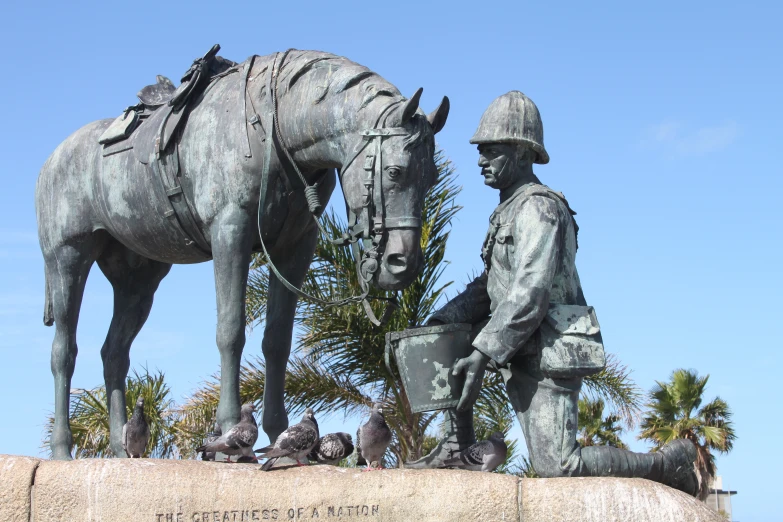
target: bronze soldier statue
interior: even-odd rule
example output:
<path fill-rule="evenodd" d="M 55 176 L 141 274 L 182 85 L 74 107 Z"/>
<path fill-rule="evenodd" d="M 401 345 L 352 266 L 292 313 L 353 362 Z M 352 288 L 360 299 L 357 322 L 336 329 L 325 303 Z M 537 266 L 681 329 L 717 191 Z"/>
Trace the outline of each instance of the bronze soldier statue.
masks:
<path fill-rule="evenodd" d="M 484 183 L 500 192 L 500 203 L 490 217 L 490 224 L 482 252 L 485 269 L 466 289 L 433 315 L 428 324 L 469 323 L 474 325 L 473 353 L 455 363 L 452 373 L 465 375 L 464 391 L 456 409 L 447 410 L 447 435 L 431 454 L 405 467 L 422 468 L 440 467 L 475 441 L 472 406 L 479 392 L 484 373 L 490 363 L 502 373 L 512 405 L 520 421 L 534 468 L 541 477 L 592 476 L 638 477 L 657 481 L 695 495 L 699 486 L 694 466 L 696 447 L 688 440 L 677 440 L 654 453 L 636 453 L 608 446 L 581 447 L 577 442 L 578 399 L 584 376 L 602 370 L 605 362 L 598 324 L 592 307 L 587 306 L 575 264 L 578 227 L 565 196 L 542 184 L 533 171 L 533 163 L 546 164 L 550 160 L 543 143 L 543 127 L 537 106 L 520 91 L 511 91 L 494 100 L 482 116 L 478 129 L 470 142 L 477 145 Z"/>

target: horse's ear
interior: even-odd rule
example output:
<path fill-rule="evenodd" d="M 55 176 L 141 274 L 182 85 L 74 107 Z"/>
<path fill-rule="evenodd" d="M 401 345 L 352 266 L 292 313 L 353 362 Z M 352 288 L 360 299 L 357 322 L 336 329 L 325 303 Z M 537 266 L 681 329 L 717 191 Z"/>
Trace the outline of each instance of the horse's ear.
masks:
<path fill-rule="evenodd" d="M 406 101 L 404 106 L 402 110 L 400 124 L 404 124 L 411 119 L 418 109 L 419 105 L 419 101 L 423 91 L 423 88 L 419 88 L 410 99 Z"/>
<path fill-rule="evenodd" d="M 445 125 L 450 109 L 450 102 L 447 96 L 444 96 L 440 105 L 431 113 L 427 117 L 427 119 L 433 129 L 433 133 L 438 133 Z"/>

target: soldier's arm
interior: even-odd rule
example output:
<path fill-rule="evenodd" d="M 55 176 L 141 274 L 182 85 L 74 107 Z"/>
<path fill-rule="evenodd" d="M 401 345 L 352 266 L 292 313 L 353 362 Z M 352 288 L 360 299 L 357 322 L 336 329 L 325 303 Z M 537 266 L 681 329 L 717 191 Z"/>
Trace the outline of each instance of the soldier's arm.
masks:
<path fill-rule="evenodd" d="M 490 300 L 487 290 L 487 275 L 485 271 L 466 286 L 465 290 L 453 298 L 429 319 L 428 324 L 447 323 L 468 323 L 475 324 L 487 318 L 490 313 Z"/>
<path fill-rule="evenodd" d="M 513 274 L 504 299 L 497 305 L 490 321 L 473 342 L 474 347 L 501 365 L 507 363 L 535 332 L 544 318 L 548 309 L 550 292 L 554 277 L 562 256 L 563 236 L 567 226 L 558 210 L 556 201 L 544 196 L 532 196 L 523 203 L 515 219 L 512 245 L 509 254 Z"/>

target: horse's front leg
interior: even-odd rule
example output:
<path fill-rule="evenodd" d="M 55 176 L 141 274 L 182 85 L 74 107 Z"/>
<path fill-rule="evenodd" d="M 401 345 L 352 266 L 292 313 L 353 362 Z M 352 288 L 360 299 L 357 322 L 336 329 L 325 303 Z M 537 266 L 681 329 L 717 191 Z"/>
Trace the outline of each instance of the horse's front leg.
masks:
<path fill-rule="evenodd" d="M 262 426 L 272 444 L 288 426 L 288 419 L 285 408 L 284 399 L 285 373 L 291 349 L 293 325 L 297 302 L 297 296 L 284 287 L 273 273 L 270 278 L 267 306 L 267 314 L 262 349 L 265 358 L 266 370 L 262 422 Z M 317 240 L 317 230 L 313 225 L 301 239 L 292 243 L 285 251 L 286 255 L 274 260 L 276 265 L 282 275 L 300 289 L 313 257 Z"/>
<path fill-rule="evenodd" d="M 247 213 L 236 207 L 225 210 L 213 223 L 211 231 L 217 302 L 217 344 L 220 354 L 221 363 L 220 382 L 220 397 L 217 412 L 217 420 L 224 434 L 240 420 L 239 377 L 241 358 L 245 342 L 245 304 L 246 288 L 252 244 L 253 230 L 252 221 Z"/>

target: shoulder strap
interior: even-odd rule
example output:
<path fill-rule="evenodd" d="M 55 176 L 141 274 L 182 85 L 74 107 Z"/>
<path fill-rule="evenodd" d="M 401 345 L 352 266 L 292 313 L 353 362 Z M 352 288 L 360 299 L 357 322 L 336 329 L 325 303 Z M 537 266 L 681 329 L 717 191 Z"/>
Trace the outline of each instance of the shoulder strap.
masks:
<path fill-rule="evenodd" d="M 578 251 L 578 235 L 579 227 L 575 217 L 576 213 L 570 206 L 564 195 L 560 192 L 554 190 L 545 185 L 536 185 L 535 190 L 527 194 L 526 198 L 535 195 L 544 196 L 564 204 L 570 215 L 574 228 L 576 247 Z"/>
<path fill-rule="evenodd" d="M 578 250 L 578 235 L 579 227 L 574 217 L 576 213 L 570 206 L 564 195 L 560 192 L 556 191 L 545 185 L 541 184 L 532 184 L 532 185 L 520 191 L 513 195 L 506 201 L 495 212 L 496 213 L 505 208 L 514 202 L 520 204 L 532 196 L 542 196 L 564 204 L 569 213 L 574 227 L 576 244 Z"/>

